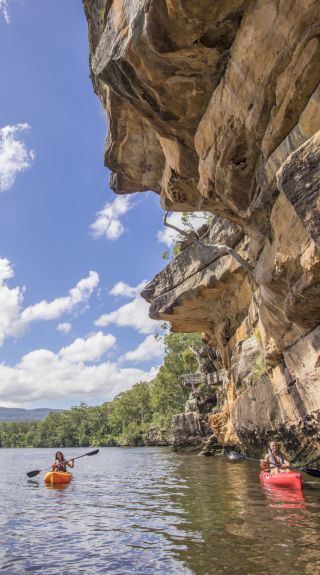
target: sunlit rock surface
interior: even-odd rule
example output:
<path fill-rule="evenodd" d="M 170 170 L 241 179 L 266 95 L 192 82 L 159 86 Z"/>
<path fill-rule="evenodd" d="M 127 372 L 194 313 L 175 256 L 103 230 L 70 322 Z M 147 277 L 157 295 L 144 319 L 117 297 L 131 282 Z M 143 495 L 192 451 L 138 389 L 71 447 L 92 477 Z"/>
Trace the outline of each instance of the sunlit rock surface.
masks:
<path fill-rule="evenodd" d="M 192 243 L 144 289 L 144 296 L 150 303 L 151 318 L 170 320 L 174 331 L 202 331 L 219 351 L 228 374 L 224 409 L 210 420 L 212 431 L 221 441 L 235 438 L 247 449 L 264 448 L 271 437 L 281 437 L 290 453 L 311 459 L 320 453 L 319 421 L 320 413 L 319 375 L 320 257 L 319 251 L 320 201 L 320 5 L 319 0 L 132 0 L 83 0 L 89 27 L 91 77 L 94 88 L 108 114 L 109 132 L 106 143 L 105 162 L 112 172 L 112 187 L 116 193 L 129 193 L 151 189 L 160 195 L 161 207 L 175 211 L 205 210 L 222 217 L 214 219 L 210 233 L 211 242 L 229 245 L 255 268 L 251 274 L 231 256 L 216 257 L 210 246 Z"/>

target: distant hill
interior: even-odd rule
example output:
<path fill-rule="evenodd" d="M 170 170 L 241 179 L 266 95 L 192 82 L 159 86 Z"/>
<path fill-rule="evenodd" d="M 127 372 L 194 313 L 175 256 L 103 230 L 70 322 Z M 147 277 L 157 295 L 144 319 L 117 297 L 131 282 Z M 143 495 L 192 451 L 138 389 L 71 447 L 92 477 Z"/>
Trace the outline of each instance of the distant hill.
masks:
<path fill-rule="evenodd" d="M 64 410 L 60 409 L 40 408 L 33 409 L 13 408 L 0 407 L 0 422 L 26 421 L 42 420 L 46 418 L 48 414 L 52 412 L 60 413 Z"/>

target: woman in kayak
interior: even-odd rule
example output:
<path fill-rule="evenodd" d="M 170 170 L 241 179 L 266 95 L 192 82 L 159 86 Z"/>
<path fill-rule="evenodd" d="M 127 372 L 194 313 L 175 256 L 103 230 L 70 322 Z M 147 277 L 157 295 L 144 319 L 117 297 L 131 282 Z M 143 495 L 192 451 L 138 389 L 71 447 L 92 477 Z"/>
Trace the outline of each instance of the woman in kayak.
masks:
<path fill-rule="evenodd" d="M 75 467 L 74 466 L 74 461 L 73 459 L 66 461 L 62 452 L 61 451 L 57 451 L 55 455 L 55 463 L 51 466 L 53 471 L 67 472 L 67 466 L 71 468 Z"/>
<path fill-rule="evenodd" d="M 276 474 L 282 472 L 288 471 L 290 467 L 290 463 L 286 459 L 282 452 L 280 450 L 280 444 L 276 441 L 272 441 L 270 444 L 270 448 L 268 452 L 263 460 L 261 460 L 261 466 L 263 470 L 269 470 L 272 474 Z"/>

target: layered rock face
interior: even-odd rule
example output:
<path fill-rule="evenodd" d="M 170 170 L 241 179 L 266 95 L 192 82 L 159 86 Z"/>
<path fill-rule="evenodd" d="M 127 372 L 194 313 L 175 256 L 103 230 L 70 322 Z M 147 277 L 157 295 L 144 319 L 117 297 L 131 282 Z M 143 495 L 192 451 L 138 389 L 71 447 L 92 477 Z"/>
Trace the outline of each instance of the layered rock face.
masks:
<path fill-rule="evenodd" d="M 235 439 L 250 451 L 264 448 L 271 437 L 282 437 L 289 453 L 311 460 L 320 453 L 320 239 L 320 7 L 319 0 L 112 0 L 83 0 L 89 26 L 91 75 L 94 87 L 108 114 L 109 126 L 105 157 L 106 164 L 112 171 L 112 187 L 116 193 L 129 193 L 151 189 L 160 195 L 161 207 L 175 211 L 207 211 L 215 214 L 207 241 L 191 244 L 148 285 L 143 295 L 150 303 L 151 318 L 170 320 L 174 331 L 204 331 L 210 343 L 218 348 L 227 374 L 224 411 L 209 418 L 212 431 L 222 443 Z M 219 256 L 213 247 L 216 243 L 230 246 L 253 266 L 251 273 L 231 255 Z"/>

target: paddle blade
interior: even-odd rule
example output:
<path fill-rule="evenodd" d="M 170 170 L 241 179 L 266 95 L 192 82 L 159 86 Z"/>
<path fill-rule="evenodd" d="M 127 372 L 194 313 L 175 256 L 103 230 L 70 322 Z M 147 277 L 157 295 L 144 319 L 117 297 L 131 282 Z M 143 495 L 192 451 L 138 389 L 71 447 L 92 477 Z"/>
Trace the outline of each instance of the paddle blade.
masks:
<path fill-rule="evenodd" d="M 89 452 L 85 455 L 88 456 L 92 456 L 98 453 L 99 451 L 99 449 L 97 449 L 91 452 Z"/>
<path fill-rule="evenodd" d="M 40 470 L 32 470 L 34 471 L 27 472 L 27 476 L 31 478 L 36 476 L 37 475 L 42 471 Z"/>
<path fill-rule="evenodd" d="M 234 462 L 239 461 L 244 459 L 246 458 L 237 452 L 233 451 L 229 451 L 226 455 L 229 460 Z"/>
<path fill-rule="evenodd" d="M 300 470 L 307 474 L 311 475 L 311 476 L 320 478 L 320 470 L 304 467 Z"/>

